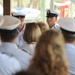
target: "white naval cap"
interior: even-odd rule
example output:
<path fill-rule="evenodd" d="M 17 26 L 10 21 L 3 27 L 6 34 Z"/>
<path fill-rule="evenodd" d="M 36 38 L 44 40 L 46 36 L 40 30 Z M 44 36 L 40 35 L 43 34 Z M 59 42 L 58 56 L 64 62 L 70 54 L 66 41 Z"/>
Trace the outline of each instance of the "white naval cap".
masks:
<path fill-rule="evenodd" d="M 25 16 L 25 13 L 21 10 L 23 9 L 18 7 L 14 9 L 12 9 L 12 15 L 15 16 Z"/>
<path fill-rule="evenodd" d="M 46 17 L 55 17 L 53 16 L 58 17 L 59 15 L 59 13 L 54 10 L 47 9 Z"/>
<path fill-rule="evenodd" d="M 46 17 L 54 17 L 54 16 L 58 17 L 59 15 L 59 13 L 54 10 L 47 9 L 47 12 Z"/>
<path fill-rule="evenodd" d="M 61 29 L 70 33 L 74 33 L 75 35 L 75 19 L 67 17 L 63 18 L 60 18 L 58 21 L 59 24 Z"/>
<path fill-rule="evenodd" d="M 25 23 L 29 23 L 36 22 L 40 20 L 41 16 L 40 17 L 41 13 L 40 10 L 32 8 L 24 8 L 20 11 L 22 11 L 26 14 L 25 17 Z"/>
<path fill-rule="evenodd" d="M 7 30 L 12 30 L 18 27 L 19 23 L 20 25 L 20 20 L 16 18 L 11 16 L 6 15 L 4 16 L 3 17 L 3 23 L 0 27 L 0 29 Z"/>
<path fill-rule="evenodd" d="M 4 17 L 0 16 L 0 26 L 1 26 L 3 22 L 3 18 Z"/>
<path fill-rule="evenodd" d="M 12 14 L 14 16 L 20 16 L 18 15 L 22 16 L 24 16 L 26 15 L 22 12 L 21 11 L 17 12 L 13 11 Z"/>

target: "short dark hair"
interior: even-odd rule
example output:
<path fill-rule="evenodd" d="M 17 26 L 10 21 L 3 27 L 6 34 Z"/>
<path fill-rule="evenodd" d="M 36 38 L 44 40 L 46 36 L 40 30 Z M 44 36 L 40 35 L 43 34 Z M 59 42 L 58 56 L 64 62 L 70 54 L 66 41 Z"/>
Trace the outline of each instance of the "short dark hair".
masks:
<path fill-rule="evenodd" d="M 5 42 L 9 42 L 16 38 L 17 29 L 11 30 L 4 30 L 0 29 L 0 33 L 1 39 L 2 40 Z"/>
<path fill-rule="evenodd" d="M 66 42 L 73 42 L 75 39 L 75 34 L 69 33 L 66 32 L 62 30 L 62 33 Z"/>

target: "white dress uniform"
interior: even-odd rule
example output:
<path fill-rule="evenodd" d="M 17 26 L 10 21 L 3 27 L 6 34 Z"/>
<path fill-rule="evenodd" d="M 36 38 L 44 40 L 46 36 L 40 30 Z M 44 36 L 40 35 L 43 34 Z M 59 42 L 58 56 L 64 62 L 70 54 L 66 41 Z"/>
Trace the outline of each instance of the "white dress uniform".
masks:
<path fill-rule="evenodd" d="M 49 29 L 53 29 L 58 30 L 60 29 L 60 26 L 56 25 L 55 25 L 51 28 Z"/>
<path fill-rule="evenodd" d="M 59 15 L 56 11 L 52 10 L 49 10 L 48 8 L 46 15 L 47 18 L 51 18 L 56 17 L 56 19 Z M 60 28 L 61 27 L 55 24 L 54 26 L 49 29 L 52 29 L 59 30 Z"/>
<path fill-rule="evenodd" d="M 28 68 L 31 58 L 31 56 L 18 48 L 16 44 L 5 42 L 4 41 L 0 47 L 0 52 L 1 52 L 10 56 L 12 56 L 18 60 L 20 64 L 22 69 L 25 70 Z"/>
<path fill-rule="evenodd" d="M 22 8 L 18 8 L 20 7 L 16 8 L 12 10 L 12 14 L 14 17 L 23 18 L 24 19 L 26 14 L 24 13 L 26 12 L 22 11 Z M 16 37 L 16 42 L 17 46 L 21 46 L 25 43 L 24 42 L 22 38 L 25 28 L 25 23 L 24 25 L 23 23 L 24 27 L 20 32 L 18 29 L 19 34 L 17 38 Z"/>
<path fill-rule="evenodd" d="M 24 41 L 22 37 L 24 33 L 25 29 L 25 24 L 24 27 L 22 31 L 20 32 L 19 33 L 18 37 L 16 39 L 16 43 L 18 47 L 24 45 L 25 42 Z"/>
<path fill-rule="evenodd" d="M 5 55 L 7 54 L 1 54 L 0 52 L 0 75 L 10 75 L 14 74 L 22 69 L 21 68 L 21 67 L 18 61 L 18 60 L 11 56 Z"/>
<path fill-rule="evenodd" d="M 75 46 L 71 44 L 67 43 L 65 45 L 65 56 L 67 57 L 69 68 L 69 74 L 71 75 L 75 75 Z"/>
<path fill-rule="evenodd" d="M 67 59 L 68 63 L 69 68 L 68 66 L 69 75 L 75 75 L 75 45 L 74 44 L 75 40 L 74 42 L 75 39 L 73 41 L 69 42 L 69 41 L 65 43 L 65 48 L 64 52 L 65 50 L 65 55 Z M 68 34 L 66 35 L 74 35 L 71 37 L 75 38 L 75 24 L 75 19 L 67 17 L 65 18 L 60 18 L 58 21 L 59 24 L 62 32 Z M 71 36 L 68 38 L 70 39 Z M 64 33 L 63 35 L 65 36 Z"/>
<path fill-rule="evenodd" d="M 32 56 L 34 55 L 34 52 L 36 44 L 24 44 L 23 46 L 19 47 L 21 49 L 27 53 Z"/>
<path fill-rule="evenodd" d="M 13 40 L 17 38 L 16 37 L 13 39 L 12 39 L 14 42 L 8 42 L 10 41 L 5 42 L 4 41 L 0 47 L 0 52 L 1 52 L 10 56 L 12 56 L 18 60 L 20 64 L 21 68 L 22 69 L 26 70 L 28 67 L 31 57 L 31 56 L 18 48 L 15 42 L 16 41 L 17 40 Z M 10 32 L 10 34 L 15 32 L 16 33 L 17 32 L 17 28 L 20 23 L 20 20 L 14 17 L 10 16 L 3 16 L 4 21 L 2 25 L 0 27 L 1 34 L 6 33 L 4 34 L 9 34 Z"/>

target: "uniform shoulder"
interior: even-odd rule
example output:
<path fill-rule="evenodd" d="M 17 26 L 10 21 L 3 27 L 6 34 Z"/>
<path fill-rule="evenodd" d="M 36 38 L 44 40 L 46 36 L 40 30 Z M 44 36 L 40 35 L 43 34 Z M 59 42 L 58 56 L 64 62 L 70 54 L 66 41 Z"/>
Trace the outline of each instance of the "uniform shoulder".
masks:
<path fill-rule="evenodd" d="M 21 68 L 19 62 L 17 61 L 18 60 L 13 57 L 9 56 L 5 54 L 1 54 L 0 52 L 0 73 L 2 73 L 4 75 L 10 75 L 16 73 L 16 72 L 21 70 Z"/>

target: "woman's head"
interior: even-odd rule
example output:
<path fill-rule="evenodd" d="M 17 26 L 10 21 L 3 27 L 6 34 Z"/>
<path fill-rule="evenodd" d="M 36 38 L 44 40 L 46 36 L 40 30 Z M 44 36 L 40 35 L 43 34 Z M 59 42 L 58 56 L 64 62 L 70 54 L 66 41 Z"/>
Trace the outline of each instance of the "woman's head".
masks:
<path fill-rule="evenodd" d="M 46 31 L 40 38 L 39 41 L 36 46 L 35 50 L 35 54 L 31 62 L 31 64 L 29 68 L 29 71 L 33 72 L 37 75 L 39 74 L 42 75 L 67 75 L 67 67 L 63 52 L 64 41 L 62 35 L 56 31 L 52 30 L 48 30 L 50 31 Z"/>
<path fill-rule="evenodd" d="M 27 23 L 26 26 L 25 31 L 23 37 L 23 38 L 25 41 L 30 43 L 31 42 L 37 42 L 41 34 L 41 31 L 39 27 L 36 23 L 32 22 L 34 23 Z"/>
<path fill-rule="evenodd" d="M 37 23 L 40 28 L 42 33 L 48 30 L 49 30 L 49 26 L 44 23 L 45 22 L 39 21 L 41 22 L 37 22 Z"/>

